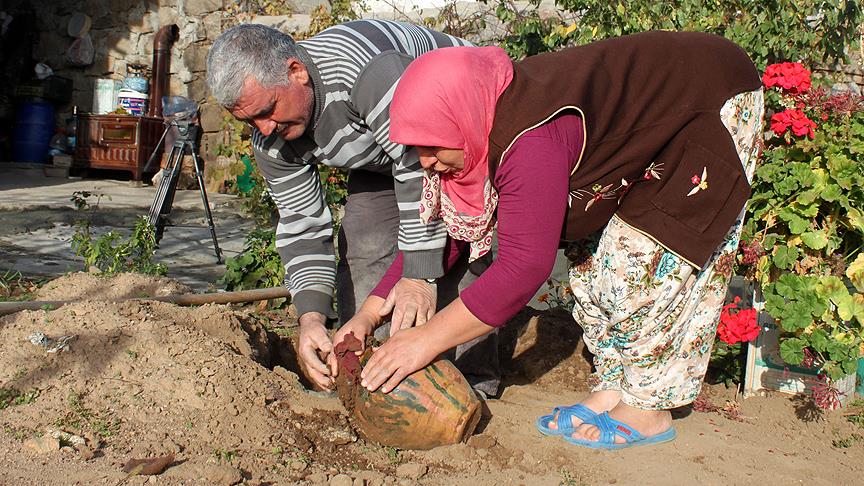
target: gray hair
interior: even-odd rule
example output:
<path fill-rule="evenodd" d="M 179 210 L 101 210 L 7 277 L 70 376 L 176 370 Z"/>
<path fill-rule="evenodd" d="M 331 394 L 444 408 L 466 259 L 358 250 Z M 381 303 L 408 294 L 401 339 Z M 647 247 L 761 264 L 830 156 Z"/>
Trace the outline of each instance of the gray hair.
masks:
<path fill-rule="evenodd" d="M 212 94 L 220 105 L 230 109 L 236 104 L 245 80 L 250 77 L 265 87 L 283 86 L 288 84 L 286 60 L 297 57 L 296 44 L 290 36 L 270 27 L 259 24 L 241 24 L 228 29 L 219 36 L 210 49 L 207 58 L 207 82 Z"/>

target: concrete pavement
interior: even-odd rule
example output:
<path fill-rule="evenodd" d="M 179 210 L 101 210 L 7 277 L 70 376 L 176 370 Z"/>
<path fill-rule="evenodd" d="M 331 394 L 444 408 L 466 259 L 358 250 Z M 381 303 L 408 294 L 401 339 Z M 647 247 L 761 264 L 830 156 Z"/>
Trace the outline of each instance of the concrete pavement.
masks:
<path fill-rule="evenodd" d="M 19 271 L 26 275 L 58 276 L 64 273 L 83 269 L 83 261 L 74 255 L 71 244 L 75 221 L 83 216 L 69 199 L 75 191 L 88 191 L 94 194 L 102 194 L 97 209 L 92 212 L 92 229 L 97 236 L 112 229 L 128 236 L 138 216 L 146 215 L 155 195 L 155 187 L 108 179 L 76 179 L 46 177 L 40 165 L 0 163 L 0 271 Z M 170 220 L 185 227 L 167 227 L 154 260 L 168 265 L 168 276 L 193 287 L 197 292 L 212 288 L 224 272 L 224 264 L 217 263 L 198 190 L 177 191 Z M 225 257 L 235 256 L 241 251 L 246 234 L 255 226 L 252 220 L 242 217 L 239 198 L 232 195 L 208 193 L 219 244 Z M 90 197 L 90 203 L 96 203 L 96 197 Z"/>

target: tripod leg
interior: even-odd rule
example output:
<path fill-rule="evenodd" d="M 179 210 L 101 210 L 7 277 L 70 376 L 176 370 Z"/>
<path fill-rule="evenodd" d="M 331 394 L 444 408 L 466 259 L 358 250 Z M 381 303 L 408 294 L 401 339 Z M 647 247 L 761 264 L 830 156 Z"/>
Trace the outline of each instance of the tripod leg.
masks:
<path fill-rule="evenodd" d="M 217 263 L 222 263 L 222 253 L 218 243 L 213 220 L 206 192 L 204 177 L 200 165 L 200 160 L 196 150 L 193 145 L 190 150 L 192 155 L 194 167 L 201 197 L 203 204 L 215 251 L 217 259 Z"/>
<path fill-rule="evenodd" d="M 183 145 L 178 146 L 174 145 L 171 150 L 167 159 L 166 167 L 162 172 L 162 177 L 158 186 L 156 195 L 150 209 L 148 216 L 149 223 L 153 226 L 157 244 L 160 240 L 164 232 L 165 222 L 165 217 L 170 214 L 177 182 L 179 178 L 183 154 Z"/>

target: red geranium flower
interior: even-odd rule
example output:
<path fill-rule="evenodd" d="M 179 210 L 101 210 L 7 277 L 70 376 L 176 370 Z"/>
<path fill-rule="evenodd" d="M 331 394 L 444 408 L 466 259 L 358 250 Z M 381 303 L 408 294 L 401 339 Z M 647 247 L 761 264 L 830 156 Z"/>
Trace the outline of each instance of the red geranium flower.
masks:
<path fill-rule="evenodd" d="M 741 297 L 735 297 L 734 302 L 723 307 L 720 317 L 720 322 L 717 329 L 717 334 L 720 339 L 728 344 L 734 344 L 740 342 L 748 342 L 754 340 L 758 335 L 760 330 L 757 321 L 757 313 L 755 309 L 738 309 L 737 305 Z M 732 313 L 733 308 L 738 312 Z"/>
<path fill-rule="evenodd" d="M 785 92 L 789 94 L 795 95 L 807 92 L 811 87 L 811 72 L 800 63 L 794 62 L 787 62 L 769 65 L 763 74 L 762 81 L 767 88 L 778 87 Z"/>
<path fill-rule="evenodd" d="M 816 123 L 809 119 L 803 111 L 797 109 L 793 110 L 788 109 L 784 111 L 771 116 L 770 125 L 772 131 L 779 136 L 782 136 L 785 132 L 791 128 L 792 133 L 797 136 L 808 136 L 812 139 L 816 137 L 814 130 L 816 127 Z"/>

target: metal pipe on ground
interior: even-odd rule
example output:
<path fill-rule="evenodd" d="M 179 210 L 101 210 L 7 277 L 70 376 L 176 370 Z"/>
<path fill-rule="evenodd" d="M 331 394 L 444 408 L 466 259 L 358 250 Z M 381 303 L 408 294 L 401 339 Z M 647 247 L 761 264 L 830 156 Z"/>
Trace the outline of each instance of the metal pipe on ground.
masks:
<path fill-rule="evenodd" d="M 141 298 L 106 299 L 93 299 L 93 301 L 112 302 L 145 301 L 156 301 L 172 303 L 178 305 L 200 305 L 210 303 L 220 304 L 250 302 L 290 297 L 289 290 L 283 287 L 274 287 L 270 288 L 203 294 L 176 294 L 161 296 Z M 80 300 L 49 301 L 0 302 L 0 315 L 10 314 L 18 311 L 44 309 L 53 310 L 71 303 L 86 301 L 90 299 L 78 299 Z"/>

